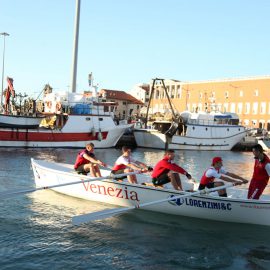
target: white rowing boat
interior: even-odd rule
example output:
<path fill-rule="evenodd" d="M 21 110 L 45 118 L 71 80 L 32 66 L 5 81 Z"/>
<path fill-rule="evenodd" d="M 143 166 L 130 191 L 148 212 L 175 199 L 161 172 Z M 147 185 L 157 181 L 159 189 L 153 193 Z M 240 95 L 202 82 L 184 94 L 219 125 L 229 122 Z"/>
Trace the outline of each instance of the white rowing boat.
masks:
<path fill-rule="evenodd" d="M 219 197 L 213 193 L 206 195 L 202 195 L 197 192 L 193 194 L 188 192 L 180 192 L 170 189 L 157 188 L 140 184 L 130 184 L 126 182 L 119 182 L 110 178 L 110 171 L 102 170 L 103 178 L 89 180 L 89 177 L 77 175 L 73 170 L 73 166 L 69 164 L 54 163 L 41 160 L 36 160 L 32 159 L 32 166 L 35 178 L 37 188 L 49 186 L 54 186 L 51 189 L 64 194 L 83 199 L 111 204 L 119 206 L 131 207 L 127 209 L 134 209 L 134 207 L 144 206 L 143 209 L 146 210 L 175 215 L 206 219 L 227 222 L 231 222 L 253 224 L 270 226 L 270 195 L 263 195 L 260 200 L 246 200 L 247 190 L 236 188 L 230 188 L 227 190 L 229 197 L 227 198 Z M 150 181 L 150 177 L 139 175 L 140 181 Z M 71 185 L 67 183 L 76 182 L 80 184 Z M 172 198 L 177 196 L 177 200 Z"/>

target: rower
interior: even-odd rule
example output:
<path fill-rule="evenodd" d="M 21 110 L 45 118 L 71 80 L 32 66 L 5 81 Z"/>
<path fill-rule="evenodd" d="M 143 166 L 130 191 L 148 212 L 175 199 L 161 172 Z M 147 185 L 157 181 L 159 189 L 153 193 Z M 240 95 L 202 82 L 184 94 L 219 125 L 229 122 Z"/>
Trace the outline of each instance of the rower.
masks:
<path fill-rule="evenodd" d="M 248 193 L 248 199 L 256 199 L 258 200 L 266 187 L 268 183 L 270 175 L 270 161 L 269 157 L 265 154 L 261 145 L 257 144 L 252 149 L 255 161 L 253 175 L 249 186 Z"/>
<path fill-rule="evenodd" d="M 205 171 L 201 179 L 200 184 L 198 190 L 202 190 L 206 188 L 210 188 L 209 189 L 217 187 L 224 185 L 225 184 L 221 181 L 215 181 L 215 179 L 220 179 L 229 182 L 235 183 L 235 185 L 240 185 L 244 183 L 248 183 L 248 180 L 245 179 L 233 173 L 229 172 L 227 172 L 223 166 L 223 162 L 221 157 L 214 157 L 212 160 L 212 166 Z M 218 191 L 219 196 L 223 197 L 227 197 L 227 194 L 226 189 L 223 189 Z"/>
<path fill-rule="evenodd" d="M 174 150 L 167 150 L 165 153 L 164 158 L 157 163 L 153 170 L 152 177 L 152 181 L 155 186 L 162 186 L 170 182 L 174 188 L 174 189 L 182 191 L 182 187 L 181 180 L 179 174 L 180 173 L 184 175 L 189 179 L 192 179 L 191 175 L 185 170 L 181 167 L 176 164 L 173 163 L 174 157 L 175 159 L 175 154 Z"/>
<path fill-rule="evenodd" d="M 90 171 L 91 176 L 94 177 L 101 177 L 99 166 L 100 165 L 104 167 L 108 166 L 103 162 L 97 159 L 94 153 L 94 144 L 92 143 L 87 143 L 85 149 L 78 153 L 74 167 L 75 171 L 80 174 L 86 175 Z"/>
<path fill-rule="evenodd" d="M 111 172 L 113 175 L 127 173 L 135 171 L 141 172 L 145 172 L 149 170 L 151 170 L 152 169 L 142 162 L 136 160 L 132 158 L 131 154 L 131 150 L 128 146 L 123 146 L 122 149 L 122 154 L 116 161 L 113 167 Z M 137 184 L 137 179 L 136 175 L 132 174 L 134 175 L 129 175 L 127 176 L 128 182 Z M 121 178 L 117 178 L 116 180 L 123 179 L 127 178 L 125 177 Z"/>

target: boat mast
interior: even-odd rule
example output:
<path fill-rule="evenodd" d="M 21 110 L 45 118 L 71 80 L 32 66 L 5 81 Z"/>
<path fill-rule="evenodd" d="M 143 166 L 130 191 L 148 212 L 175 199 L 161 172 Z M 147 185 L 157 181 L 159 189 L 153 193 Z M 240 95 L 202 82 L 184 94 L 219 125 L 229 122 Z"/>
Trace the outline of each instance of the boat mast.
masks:
<path fill-rule="evenodd" d="M 76 88 L 77 70 L 77 62 L 78 48 L 79 30 L 80 12 L 80 0 L 76 0 L 76 7 L 75 22 L 75 26 L 74 31 L 75 29 L 74 36 L 73 54 L 72 73 L 72 78 L 71 87 L 72 93 L 76 93 Z"/>
<path fill-rule="evenodd" d="M 146 117 L 146 123 L 148 119 L 149 107 L 150 109 L 150 104 L 152 100 L 155 88 L 156 81 L 160 81 L 161 82 L 167 98 L 169 103 L 170 108 L 172 112 L 174 119 L 175 120 L 177 118 L 171 102 L 169 95 L 167 91 L 167 89 L 164 82 L 164 79 L 157 78 L 153 79 L 153 81 L 150 94 L 149 100 L 147 108 Z"/>

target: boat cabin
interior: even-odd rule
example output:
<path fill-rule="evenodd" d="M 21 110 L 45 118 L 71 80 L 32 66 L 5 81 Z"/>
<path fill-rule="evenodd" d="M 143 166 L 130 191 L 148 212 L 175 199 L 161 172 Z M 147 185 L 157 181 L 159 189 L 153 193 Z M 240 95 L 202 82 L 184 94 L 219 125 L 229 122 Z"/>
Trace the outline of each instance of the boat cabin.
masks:
<path fill-rule="evenodd" d="M 49 128 L 53 129 L 56 128 L 61 129 L 66 123 L 70 115 L 84 115 L 87 117 L 95 115 L 98 116 L 107 116 L 114 117 L 114 113 L 118 104 L 114 102 L 100 102 L 97 97 L 90 97 L 84 94 L 78 93 L 61 92 L 55 93 L 50 92 L 45 94 L 43 101 L 44 105 L 44 110 L 43 114 L 46 116 L 40 124 L 40 127 Z"/>

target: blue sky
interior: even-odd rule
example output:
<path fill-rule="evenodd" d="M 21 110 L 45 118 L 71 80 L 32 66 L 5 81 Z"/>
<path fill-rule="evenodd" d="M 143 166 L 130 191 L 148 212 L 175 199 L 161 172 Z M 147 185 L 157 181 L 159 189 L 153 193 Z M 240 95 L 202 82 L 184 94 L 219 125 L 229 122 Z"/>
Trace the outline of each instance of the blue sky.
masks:
<path fill-rule="evenodd" d="M 136 84 L 143 82 L 149 83 L 152 78 L 158 77 L 175 79 L 183 81 L 194 81 L 262 75 L 269 75 L 270 45 L 269 28 L 270 1 L 266 0 L 108 0 L 81 0 L 81 12 L 79 46 L 77 82 L 77 90 L 88 90 L 88 74 L 93 71 L 95 82 L 104 88 L 128 91 Z M 14 85 L 17 92 L 25 92 L 37 96 L 47 82 L 56 90 L 67 90 L 71 82 L 71 70 L 74 28 L 75 0 L 0 0 L 0 32 L 7 32 L 11 35 L 6 38 L 5 74 L 14 78 Z M 3 37 L 0 37 L 0 69 L 2 74 Z"/>

